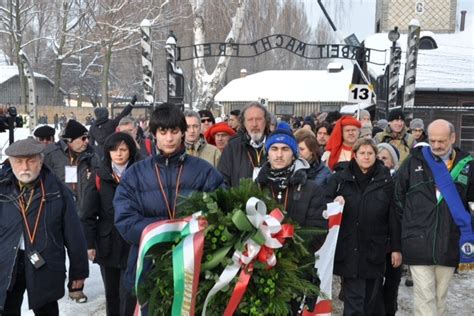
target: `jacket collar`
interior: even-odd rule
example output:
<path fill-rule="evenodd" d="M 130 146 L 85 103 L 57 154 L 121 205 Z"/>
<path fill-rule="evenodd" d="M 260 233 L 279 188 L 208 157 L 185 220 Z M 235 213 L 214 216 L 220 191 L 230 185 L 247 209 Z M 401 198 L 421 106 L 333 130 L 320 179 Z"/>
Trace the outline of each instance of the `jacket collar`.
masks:
<path fill-rule="evenodd" d="M 165 166 L 176 165 L 183 164 L 186 159 L 188 155 L 186 154 L 185 147 L 181 145 L 181 148 L 176 152 L 171 155 L 167 156 L 163 155 L 159 150 L 155 156 L 154 154 L 154 160 L 157 164 Z"/>

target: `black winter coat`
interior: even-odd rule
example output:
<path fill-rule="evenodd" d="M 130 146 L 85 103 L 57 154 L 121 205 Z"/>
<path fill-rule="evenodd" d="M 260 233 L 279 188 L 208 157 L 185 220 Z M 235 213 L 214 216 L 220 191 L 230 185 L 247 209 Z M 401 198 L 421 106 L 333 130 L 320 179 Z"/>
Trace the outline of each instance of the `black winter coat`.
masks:
<path fill-rule="evenodd" d="M 113 199 L 118 183 L 112 175 L 111 167 L 103 165 L 93 173 L 85 191 L 84 210 L 81 219 L 87 242 L 87 248 L 96 250 L 95 262 L 103 266 L 109 267 L 125 269 L 127 265 L 129 246 L 122 237 L 114 225 L 114 217 L 115 211 L 113 205 Z M 131 165 L 131 162 L 127 167 Z"/>
<path fill-rule="evenodd" d="M 64 284 L 66 276 L 65 257 L 65 246 L 68 252 L 69 262 L 69 280 L 79 280 L 87 278 L 89 274 L 89 270 L 86 247 L 86 243 L 71 193 L 51 172 L 47 167 L 43 166 L 40 176 L 44 185 L 45 201 L 33 245 L 31 246 L 18 203 L 19 191 L 17 181 L 10 168 L 2 171 L 2 176 L 0 181 L 0 312 L 3 310 L 8 289 L 12 289 L 14 285 L 14 269 L 18 254 L 20 239 L 23 232 L 25 249 L 25 274 L 29 305 L 31 310 L 42 306 L 47 303 L 57 300 L 64 296 Z M 41 187 L 37 183 L 27 217 L 31 230 L 33 230 L 42 197 Z M 45 261 L 45 265 L 36 270 L 26 255 L 33 250 L 38 251 Z"/>
<path fill-rule="evenodd" d="M 296 160 L 297 167 L 291 176 L 289 182 L 287 204 L 286 208 L 287 216 L 303 227 L 315 227 L 323 229 L 328 229 L 327 220 L 323 218 L 322 213 L 325 208 L 324 199 L 324 191 L 313 181 L 307 179 L 307 171 L 310 165 L 304 160 L 304 166 L 301 165 L 302 160 Z M 269 162 L 266 162 L 259 174 L 255 182 L 263 188 L 272 192 L 271 184 L 268 181 L 268 176 L 266 173 L 267 168 L 269 168 Z M 309 242 L 311 254 L 321 247 L 326 235 L 317 234 Z M 286 203 L 284 202 L 284 193 L 282 204 Z"/>
<path fill-rule="evenodd" d="M 90 143 L 94 148 L 99 157 L 103 157 L 103 145 L 106 138 L 110 135 L 114 133 L 121 119 L 131 113 L 133 108 L 131 104 L 129 104 L 114 118 L 109 120 L 108 115 L 108 111 L 104 111 L 108 116 L 103 117 L 97 117 L 96 121 L 92 124 L 89 130 L 90 139 Z"/>
<path fill-rule="evenodd" d="M 99 157 L 94 153 L 94 149 L 89 145 L 84 152 L 80 153 L 77 159 L 77 183 L 74 187 L 72 184 L 66 184 L 67 187 L 72 190 L 78 213 L 80 217 L 83 211 L 83 204 L 82 206 L 86 185 L 90 178 L 93 171 L 99 164 Z M 71 165 L 68 146 L 63 140 L 61 140 L 53 144 L 48 145 L 45 150 L 45 155 L 44 162 L 59 179 L 65 184 L 65 167 Z"/>
<path fill-rule="evenodd" d="M 223 176 L 226 185 L 234 187 L 239 186 L 240 179 L 247 178 L 252 178 L 253 176 L 254 167 L 261 167 L 266 160 L 267 160 L 264 146 L 258 150 L 252 147 L 249 143 L 248 137 L 246 133 L 238 133 L 237 135 L 230 139 L 221 156 L 217 168 Z"/>
<path fill-rule="evenodd" d="M 460 234 L 458 226 L 453 221 L 449 208 L 444 199 L 438 206 L 437 201 L 433 176 L 429 167 L 425 161 L 420 146 L 413 149 L 412 153 L 401 166 L 396 174 L 395 197 L 396 203 L 402 216 L 402 251 L 404 263 L 412 265 L 439 265 L 455 267 L 459 264 L 459 242 Z M 472 160 L 460 173 L 468 178 L 468 183 L 454 182 L 467 211 L 469 209 L 467 201 L 474 201 L 474 163 Z M 468 155 L 468 153 L 456 149 L 455 164 Z"/>
<path fill-rule="evenodd" d="M 338 196 L 344 196 L 345 202 L 336 250 L 334 266 L 334 274 L 345 277 L 367 279 L 372 279 L 384 276 L 386 254 L 389 244 L 392 251 L 400 251 L 400 219 L 396 213 L 393 201 L 393 182 L 389 171 L 380 161 L 376 160 L 374 173 L 369 183 L 363 192 L 349 165 L 344 169 L 332 175 L 326 189 L 326 202 L 330 203 Z"/>

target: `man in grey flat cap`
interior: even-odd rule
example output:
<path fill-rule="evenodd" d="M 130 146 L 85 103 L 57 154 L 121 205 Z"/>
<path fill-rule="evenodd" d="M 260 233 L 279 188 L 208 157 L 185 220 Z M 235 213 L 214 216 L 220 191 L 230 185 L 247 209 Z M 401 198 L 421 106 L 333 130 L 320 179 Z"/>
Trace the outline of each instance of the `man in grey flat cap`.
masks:
<path fill-rule="evenodd" d="M 2 257 L 0 261 L 0 315 L 20 315 L 24 291 L 28 293 L 29 308 L 37 315 L 59 315 L 57 300 L 64 296 L 64 284 L 66 275 L 65 258 L 65 248 L 67 249 L 69 260 L 69 281 L 74 289 L 82 289 L 85 280 L 89 274 L 86 242 L 71 192 L 43 163 L 43 153 L 44 145 L 32 138 L 17 141 L 8 147 L 5 152 L 9 157 L 8 161 L 1 170 L 0 183 L 0 253 Z"/>

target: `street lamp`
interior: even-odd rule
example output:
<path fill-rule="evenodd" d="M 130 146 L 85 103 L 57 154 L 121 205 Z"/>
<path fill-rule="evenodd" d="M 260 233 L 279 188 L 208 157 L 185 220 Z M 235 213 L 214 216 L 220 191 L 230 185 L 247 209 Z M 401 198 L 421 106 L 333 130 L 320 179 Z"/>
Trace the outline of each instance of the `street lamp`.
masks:
<path fill-rule="evenodd" d="M 388 38 L 392 43 L 390 50 L 390 59 L 388 77 L 388 111 L 397 105 L 398 94 L 398 90 L 399 72 L 401 61 L 401 49 L 397 45 L 397 41 L 400 37 L 400 34 L 396 25 L 393 30 L 388 33 Z"/>

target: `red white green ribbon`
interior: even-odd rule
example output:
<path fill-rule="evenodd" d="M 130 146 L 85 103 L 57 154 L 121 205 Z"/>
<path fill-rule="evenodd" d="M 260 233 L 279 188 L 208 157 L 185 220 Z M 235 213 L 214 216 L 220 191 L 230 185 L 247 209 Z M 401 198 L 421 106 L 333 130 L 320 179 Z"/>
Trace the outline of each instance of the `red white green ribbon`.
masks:
<path fill-rule="evenodd" d="M 288 224 L 282 225 L 283 213 L 277 209 L 268 214 L 266 206 L 264 202 L 252 196 L 247 202 L 246 207 L 246 217 L 253 227 L 257 230 L 257 234 L 244 242 L 244 251 L 234 251 L 232 258 L 233 263 L 228 265 L 221 274 L 217 282 L 209 292 L 204 303 L 202 315 L 206 315 L 207 306 L 211 298 L 223 288 L 228 285 L 242 268 L 241 274 L 231 297 L 229 303 L 224 312 L 225 316 L 232 315 L 237 308 L 245 292 L 252 273 L 254 260 L 258 260 L 266 264 L 270 268 L 276 264 L 276 258 L 273 249 L 282 248 L 285 238 L 293 237 L 293 226 Z"/>
<path fill-rule="evenodd" d="M 204 245 L 204 228 L 208 225 L 204 219 L 200 219 L 200 213 L 197 213 L 188 218 L 167 220 L 154 223 L 147 226 L 142 233 L 138 255 L 135 287 L 138 294 L 138 285 L 142 276 L 144 273 L 143 268 L 146 255 L 156 244 L 167 242 L 172 242 L 179 238 L 183 238 L 173 250 L 172 258 L 173 262 L 174 294 L 172 310 L 172 316 L 185 315 L 194 315 L 195 300 L 199 278 L 201 261 Z M 144 306 L 147 303 L 142 301 L 140 297 L 137 297 L 140 307 Z M 140 316 L 140 308 L 137 307 L 135 314 Z"/>

